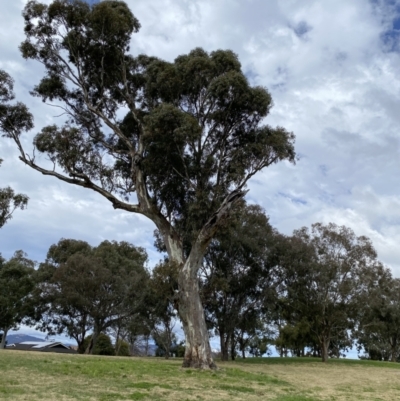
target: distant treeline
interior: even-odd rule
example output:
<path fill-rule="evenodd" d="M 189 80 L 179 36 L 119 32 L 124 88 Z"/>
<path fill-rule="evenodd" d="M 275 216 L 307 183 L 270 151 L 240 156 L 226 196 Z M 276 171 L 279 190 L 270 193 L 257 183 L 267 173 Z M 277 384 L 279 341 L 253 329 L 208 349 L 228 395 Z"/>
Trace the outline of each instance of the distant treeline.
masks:
<path fill-rule="evenodd" d="M 200 291 L 210 335 L 220 337 L 220 357 L 225 360 L 241 355 L 261 356 L 269 353 L 271 345 L 283 356 L 315 356 L 323 359 L 343 357 L 354 344 L 362 358 L 400 362 L 400 280 L 392 277 L 390 270 L 379 262 L 371 241 L 365 237 L 357 237 L 351 229 L 333 224 L 324 225 L 319 223 L 294 231 L 292 236 L 282 235 L 270 226 L 268 218 L 260 207 L 243 204 L 220 230 L 209 246 L 199 275 Z M 148 354 L 149 341 L 156 341 L 158 356 L 184 356 L 185 343 L 177 340 L 174 325 L 179 324 L 178 267 L 166 258 L 149 269 L 146 251 L 126 242 L 104 241 L 95 248 L 82 240 L 63 239 L 50 247 L 45 261 L 37 265 L 20 250 L 9 260 L 0 259 L 0 328 L 3 332 L 2 345 L 4 349 L 7 332 L 23 322 L 51 335 L 65 334 L 77 342 L 79 352 L 125 355 Z M 166 248 L 156 232 L 156 246 L 161 252 Z M 112 343 L 106 334 L 114 338 Z"/>

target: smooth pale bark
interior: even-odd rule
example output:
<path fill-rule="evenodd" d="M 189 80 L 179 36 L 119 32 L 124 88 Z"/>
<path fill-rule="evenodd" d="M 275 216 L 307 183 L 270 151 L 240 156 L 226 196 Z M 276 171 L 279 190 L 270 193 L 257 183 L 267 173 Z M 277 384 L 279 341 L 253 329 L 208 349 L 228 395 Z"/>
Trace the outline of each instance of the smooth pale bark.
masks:
<path fill-rule="evenodd" d="M 9 330 L 8 328 L 6 329 L 4 329 L 3 332 L 2 339 L 0 343 L 0 350 L 4 350 L 6 345 L 6 342 L 7 334 Z"/>
<path fill-rule="evenodd" d="M 203 306 L 200 298 L 199 287 L 198 272 L 202 264 L 204 255 L 208 246 L 216 231 L 220 221 L 228 216 L 233 205 L 239 200 L 243 198 L 246 192 L 240 190 L 236 190 L 226 197 L 217 212 L 213 214 L 209 220 L 200 231 L 199 235 L 193 244 L 189 256 L 184 263 L 179 263 L 183 253 L 183 249 L 178 247 L 176 239 L 169 236 L 164 240 L 167 245 L 169 256 L 181 266 L 178 277 L 179 290 L 178 305 L 179 315 L 183 324 L 183 328 L 185 333 L 185 354 L 183 363 L 183 367 L 188 367 L 204 369 L 216 369 L 216 365 L 213 359 L 209 339 Z"/>
<path fill-rule="evenodd" d="M 185 351 L 183 367 L 187 367 L 205 369 L 215 369 L 216 367 L 212 356 L 208 332 L 205 319 L 203 306 L 201 302 L 197 275 L 198 267 L 194 268 L 191 263 L 198 263 L 198 259 L 194 260 L 189 257 L 182 269 L 179 275 L 179 314 L 182 321 L 185 334 Z"/>

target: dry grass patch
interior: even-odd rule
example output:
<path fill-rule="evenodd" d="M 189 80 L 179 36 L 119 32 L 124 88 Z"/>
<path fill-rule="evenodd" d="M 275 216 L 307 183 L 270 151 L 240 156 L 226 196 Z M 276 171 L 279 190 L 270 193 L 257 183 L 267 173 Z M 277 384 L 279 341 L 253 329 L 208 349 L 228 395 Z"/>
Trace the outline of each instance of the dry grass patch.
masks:
<path fill-rule="evenodd" d="M 241 369 L 251 372 L 261 372 L 289 382 L 294 387 L 304 394 L 316 400 L 379 400 L 386 401 L 400 400 L 400 364 L 394 364 L 364 361 L 339 361 L 331 360 L 326 365 L 318 361 L 303 361 L 287 363 L 283 360 L 280 365 L 277 360 L 272 364 L 265 363 L 259 364 L 241 364 Z"/>

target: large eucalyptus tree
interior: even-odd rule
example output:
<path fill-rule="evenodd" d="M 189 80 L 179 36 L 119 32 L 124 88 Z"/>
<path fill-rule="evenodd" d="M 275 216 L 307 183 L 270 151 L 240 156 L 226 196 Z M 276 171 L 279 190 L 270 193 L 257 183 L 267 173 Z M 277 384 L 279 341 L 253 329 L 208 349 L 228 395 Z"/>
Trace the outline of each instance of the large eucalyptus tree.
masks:
<path fill-rule="evenodd" d="M 179 284 L 178 304 L 186 338 L 186 351 L 183 365 L 187 367 L 214 368 L 204 314 L 198 291 L 198 273 L 204 254 L 220 223 L 225 219 L 236 202 L 244 197 L 248 180 L 263 168 L 282 160 L 295 161 L 294 136 L 281 127 L 275 128 L 262 124 L 272 105 L 271 97 L 266 89 L 249 85 L 236 55 L 230 51 L 217 50 L 210 53 L 198 48 L 170 63 L 147 55 L 134 56 L 130 54 L 131 36 L 141 25 L 123 1 L 104 1 L 91 6 L 81 1 L 55 0 L 49 6 L 32 0 L 27 3 L 24 12 L 26 40 L 20 46 L 24 58 L 36 60 L 43 64 L 46 74 L 31 93 L 58 106 L 67 118 L 61 127 L 54 125 L 43 128 L 35 137 L 34 144 L 38 152 L 45 154 L 54 164 L 54 168 L 45 168 L 25 152 L 18 132 L 11 130 L 6 134 L 15 141 L 21 152 L 20 159 L 33 169 L 68 183 L 93 190 L 108 199 L 114 208 L 144 215 L 154 222 L 170 258 L 178 266 Z"/>
<path fill-rule="evenodd" d="M 0 69 L 0 132 L 9 132 L 13 130 L 20 132 L 32 128 L 32 117 L 28 112 L 26 106 L 20 103 L 14 104 L 9 103 L 14 99 L 13 88 L 13 79 L 4 71 Z M 12 188 L 8 186 L 9 187 L 0 188 L 0 228 L 11 218 L 13 213 L 18 208 L 23 209 L 27 206 L 28 200 L 28 196 L 21 194 L 16 194 Z M 3 161 L 0 158 L 0 167 Z"/>

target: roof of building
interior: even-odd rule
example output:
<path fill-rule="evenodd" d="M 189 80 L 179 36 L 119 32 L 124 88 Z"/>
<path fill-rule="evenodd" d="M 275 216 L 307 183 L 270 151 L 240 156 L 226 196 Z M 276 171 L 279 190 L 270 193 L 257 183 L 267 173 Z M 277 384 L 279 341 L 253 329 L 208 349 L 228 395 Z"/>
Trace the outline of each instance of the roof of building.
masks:
<path fill-rule="evenodd" d="M 60 346 L 61 344 L 61 346 L 66 348 L 68 349 L 70 348 L 66 346 L 60 342 L 40 342 L 28 341 L 24 341 L 26 342 L 21 342 L 17 344 L 24 345 L 29 345 L 33 346 L 31 348 L 39 349 L 40 348 Z"/>
<path fill-rule="evenodd" d="M 44 352 L 48 351 L 72 353 L 76 353 L 76 351 L 65 345 L 60 342 L 42 342 L 27 341 L 23 342 L 6 345 L 6 349 L 23 350 L 40 351 Z"/>

